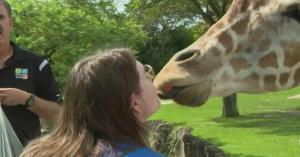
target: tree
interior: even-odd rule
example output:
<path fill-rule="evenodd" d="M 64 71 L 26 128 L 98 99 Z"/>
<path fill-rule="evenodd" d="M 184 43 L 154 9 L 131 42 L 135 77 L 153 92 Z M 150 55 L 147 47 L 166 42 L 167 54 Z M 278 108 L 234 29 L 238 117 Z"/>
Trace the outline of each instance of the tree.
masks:
<path fill-rule="evenodd" d="M 128 17 L 136 20 L 139 24 L 143 25 L 143 30 L 147 33 L 148 39 L 144 45 L 139 48 L 139 59 L 143 62 L 153 65 L 154 68 L 157 72 L 165 64 L 174 53 L 180 50 L 188 45 L 193 42 L 194 38 L 193 34 L 189 26 L 192 21 L 187 19 L 188 20 L 180 20 L 189 16 L 185 16 L 181 11 L 178 5 L 183 3 L 175 3 L 171 4 L 169 0 L 131 0 L 129 4 L 127 5 L 126 10 Z M 169 9 L 165 9 L 167 5 Z"/>
<path fill-rule="evenodd" d="M 231 0 L 221 0 L 223 1 L 215 0 L 207 0 L 203 1 L 195 0 L 189 0 L 193 2 L 198 9 L 199 13 L 206 22 L 207 23 L 211 26 L 215 23 L 220 19 L 222 18 L 222 17 L 226 12 L 229 6 L 230 3 L 231 5 Z M 234 117 L 239 116 L 239 114 L 237 106 L 237 94 L 235 93 L 231 95 L 223 98 L 223 116 L 226 117 Z M 205 6 L 204 8 L 201 6 Z"/>
<path fill-rule="evenodd" d="M 215 23 L 220 19 L 222 18 L 222 17 L 226 12 L 232 0 L 221 0 L 223 1 L 217 0 L 205 0 L 201 1 L 197 0 L 190 0 L 198 9 L 199 14 L 200 14 L 205 22 L 211 26 Z M 226 117 L 234 117 L 239 116 L 239 114 L 237 104 L 237 94 L 235 93 L 231 95 L 223 98 L 223 116 Z"/>
<path fill-rule="evenodd" d="M 126 19 L 124 15 L 117 12 L 113 2 L 113 0 L 55 0 L 25 0 L 9 0 L 13 8 L 14 22 L 14 31 L 13 40 L 28 48 L 38 52 L 52 63 L 55 75 L 59 83 L 60 87 L 63 87 L 67 75 L 70 69 L 75 62 L 90 51 L 101 48 L 120 47 L 129 47 L 135 49 L 147 38 L 140 26 L 135 21 Z"/>

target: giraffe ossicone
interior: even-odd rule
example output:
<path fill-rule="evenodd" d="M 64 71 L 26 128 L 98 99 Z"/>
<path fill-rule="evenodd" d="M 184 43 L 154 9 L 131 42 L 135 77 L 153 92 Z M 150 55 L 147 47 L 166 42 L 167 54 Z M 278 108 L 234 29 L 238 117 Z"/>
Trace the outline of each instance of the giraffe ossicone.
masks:
<path fill-rule="evenodd" d="M 206 102 L 208 98 L 219 96 L 224 97 L 236 92 L 249 93 L 262 93 L 287 89 L 292 88 L 300 84 L 300 0 L 234 0 L 226 14 L 201 37 L 188 47 L 175 54 L 159 73 L 155 79 L 154 83 L 158 90 L 162 98 L 172 98 L 176 103 L 192 106 L 197 106 Z"/>

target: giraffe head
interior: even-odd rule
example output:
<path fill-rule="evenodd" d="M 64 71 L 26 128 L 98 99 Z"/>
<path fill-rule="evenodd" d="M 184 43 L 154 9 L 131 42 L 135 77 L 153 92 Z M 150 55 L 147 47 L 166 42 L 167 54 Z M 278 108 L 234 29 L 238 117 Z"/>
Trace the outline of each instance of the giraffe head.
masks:
<path fill-rule="evenodd" d="M 234 0 L 226 14 L 201 37 L 190 46 L 175 54 L 155 78 L 154 83 L 158 90 L 161 98 L 172 98 L 176 103 L 192 106 L 197 106 L 206 102 L 208 98 L 218 96 L 227 96 L 233 93 L 239 92 L 250 93 L 260 93 L 290 88 L 295 86 L 300 83 L 300 0 Z"/>

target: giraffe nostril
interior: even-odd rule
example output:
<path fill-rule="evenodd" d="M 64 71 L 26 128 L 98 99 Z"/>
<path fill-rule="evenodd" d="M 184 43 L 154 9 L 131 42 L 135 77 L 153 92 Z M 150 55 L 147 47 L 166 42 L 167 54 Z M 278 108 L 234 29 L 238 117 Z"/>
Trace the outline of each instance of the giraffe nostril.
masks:
<path fill-rule="evenodd" d="M 184 61 L 191 58 L 200 53 L 200 50 L 190 50 L 185 52 L 184 52 L 179 55 L 175 60 L 176 61 Z"/>

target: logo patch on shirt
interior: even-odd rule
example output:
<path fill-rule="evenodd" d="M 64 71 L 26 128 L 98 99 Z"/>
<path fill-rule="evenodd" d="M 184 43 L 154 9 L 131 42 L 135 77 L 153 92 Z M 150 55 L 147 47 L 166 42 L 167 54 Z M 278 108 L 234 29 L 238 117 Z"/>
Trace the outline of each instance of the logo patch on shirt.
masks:
<path fill-rule="evenodd" d="M 15 71 L 15 78 L 18 79 L 28 79 L 28 68 L 16 68 Z"/>

